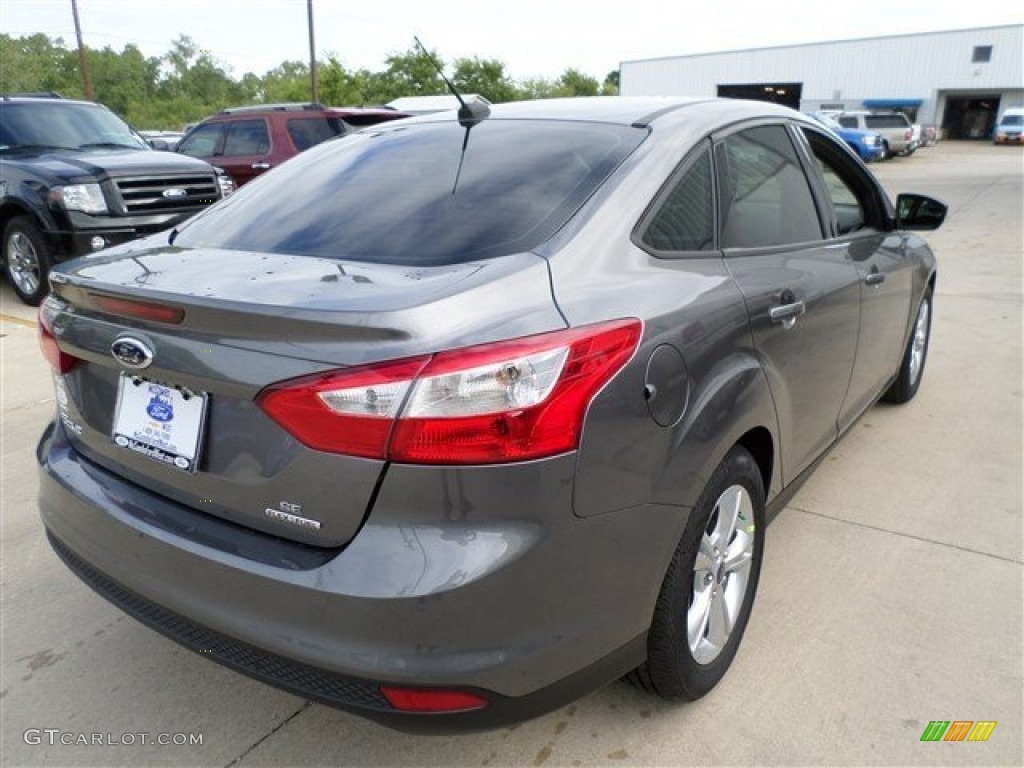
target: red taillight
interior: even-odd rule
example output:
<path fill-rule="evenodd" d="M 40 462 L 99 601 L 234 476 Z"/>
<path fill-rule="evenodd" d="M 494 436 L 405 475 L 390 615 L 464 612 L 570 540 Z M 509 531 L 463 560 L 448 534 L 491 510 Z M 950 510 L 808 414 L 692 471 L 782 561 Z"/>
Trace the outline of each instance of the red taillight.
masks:
<path fill-rule="evenodd" d="M 184 318 L 185 313 L 184 309 L 180 307 L 145 301 L 121 298 L 90 293 L 89 297 L 98 309 L 111 314 L 168 324 L 180 324 Z"/>
<path fill-rule="evenodd" d="M 39 343 L 43 355 L 57 373 L 62 375 L 67 373 L 79 363 L 79 359 L 62 351 L 57 344 L 50 322 L 44 311 L 44 307 L 40 307 L 38 315 Z"/>
<path fill-rule="evenodd" d="M 625 365 L 638 347 L 642 329 L 640 321 L 629 319 L 439 353 L 431 358 L 418 358 L 357 368 L 285 383 L 262 394 L 257 401 L 276 421 L 306 445 L 320 450 L 409 463 L 432 464 L 464 464 L 510 462 L 551 456 L 577 448 L 587 407 L 596 393 Z"/>
<path fill-rule="evenodd" d="M 618 372 L 634 353 L 641 335 L 641 322 L 631 320 L 580 328 L 436 355 L 421 373 L 410 402 L 397 423 L 388 456 L 394 461 L 435 464 L 492 463 L 541 458 L 577 448 L 587 407 L 598 390 Z M 541 380 L 517 403 L 513 402 L 478 413 L 460 413 L 457 406 L 446 412 L 433 404 L 449 389 L 461 389 L 467 371 L 494 371 L 494 379 L 500 379 L 502 370 L 521 372 L 510 376 L 524 377 L 523 369 L 540 370 L 545 363 L 554 364 L 554 354 L 561 354 L 560 369 L 551 383 Z M 437 382 L 442 394 L 431 401 L 428 397 L 417 399 L 417 395 Z M 472 411 L 473 393 L 468 393 L 463 411 Z"/>
<path fill-rule="evenodd" d="M 377 365 L 366 366 L 294 380 L 263 392 L 258 398 L 259 405 L 277 422 L 305 445 L 318 450 L 370 458 L 385 459 L 390 433 L 411 383 L 427 361 L 427 356 Z"/>
<path fill-rule="evenodd" d="M 394 709 L 409 712 L 436 713 L 446 712 L 450 713 L 477 710 L 487 706 L 487 700 L 474 694 L 459 691 L 439 690 L 426 690 L 408 689 L 382 685 L 380 691 Z"/>

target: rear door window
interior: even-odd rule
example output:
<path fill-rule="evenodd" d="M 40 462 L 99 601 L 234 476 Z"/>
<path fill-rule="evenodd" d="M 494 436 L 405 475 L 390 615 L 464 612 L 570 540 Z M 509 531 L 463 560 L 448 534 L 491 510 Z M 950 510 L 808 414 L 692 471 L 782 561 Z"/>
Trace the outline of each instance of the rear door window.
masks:
<path fill-rule="evenodd" d="M 857 129 L 858 125 L 857 117 L 851 116 L 840 116 L 837 118 L 840 126 L 849 129 Z"/>
<path fill-rule="evenodd" d="M 241 120 L 231 122 L 227 131 L 223 154 L 229 157 L 251 155 L 265 155 L 270 149 L 269 137 L 265 121 L 261 119 L 254 120 Z"/>
<path fill-rule="evenodd" d="M 531 250 L 556 232 L 648 134 L 644 129 L 599 123 L 533 120 L 486 120 L 468 129 L 448 120 L 411 125 L 396 124 L 353 134 L 342 142 L 326 142 L 290 160 L 275 172 L 275 184 L 246 186 L 227 201 L 184 225 L 175 243 L 187 247 L 210 247 L 406 265 L 452 264 Z"/>
<path fill-rule="evenodd" d="M 346 131 L 344 122 L 340 118 L 318 116 L 307 118 L 295 118 L 287 120 L 287 130 L 296 148 L 301 152 L 338 135 L 343 135 Z"/>
<path fill-rule="evenodd" d="M 821 224 L 809 183 L 785 127 L 778 125 L 751 128 L 729 136 L 716 147 L 717 169 L 720 193 L 722 246 L 726 248 L 758 248 L 822 240 Z"/>

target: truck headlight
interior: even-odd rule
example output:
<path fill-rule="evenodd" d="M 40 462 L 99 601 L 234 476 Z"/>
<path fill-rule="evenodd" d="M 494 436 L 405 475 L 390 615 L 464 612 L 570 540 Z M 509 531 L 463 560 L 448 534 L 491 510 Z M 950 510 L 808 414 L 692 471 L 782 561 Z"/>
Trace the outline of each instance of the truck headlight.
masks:
<path fill-rule="evenodd" d="M 76 210 L 91 214 L 101 214 L 109 212 L 100 184 L 88 183 L 54 187 L 51 193 L 51 199 L 59 202 L 68 210 Z"/>
<path fill-rule="evenodd" d="M 873 147 L 878 145 L 878 136 L 868 136 L 864 138 L 864 142 L 866 146 Z"/>

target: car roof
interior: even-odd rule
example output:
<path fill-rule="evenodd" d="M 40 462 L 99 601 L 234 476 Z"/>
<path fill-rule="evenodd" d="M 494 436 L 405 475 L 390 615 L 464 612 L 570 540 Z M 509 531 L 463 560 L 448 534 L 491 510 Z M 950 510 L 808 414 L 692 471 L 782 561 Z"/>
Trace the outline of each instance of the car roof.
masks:
<path fill-rule="evenodd" d="M 497 104 L 490 107 L 491 117 L 498 119 L 540 119 L 601 122 L 638 127 L 649 126 L 659 119 L 671 115 L 683 115 L 710 119 L 717 116 L 727 116 L 734 119 L 762 116 L 804 117 L 791 109 L 766 102 L 714 98 L 654 97 L 583 97 L 560 99 L 545 99 Z M 411 118 L 405 122 L 423 123 L 455 118 L 456 112 L 451 110 Z"/>
<path fill-rule="evenodd" d="M 349 115 L 353 116 L 374 115 L 394 116 L 408 114 L 398 110 L 384 106 L 379 107 L 328 107 L 324 110 L 333 115 L 344 116 Z"/>
<path fill-rule="evenodd" d="M 110 109 L 104 105 L 96 102 L 80 100 L 66 99 L 62 97 L 44 96 L 34 96 L 2 95 L 0 98 L 0 105 L 7 103 L 23 103 L 73 105 L 85 106 L 102 109 Z"/>
<path fill-rule="evenodd" d="M 205 120 L 220 119 L 242 116 L 278 114 L 286 114 L 290 117 L 305 115 L 316 115 L 325 114 L 342 117 L 349 115 L 367 116 L 371 115 L 398 116 L 404 114 L 394 109 L 384 106 L 365 107 L 361 106 L 343 106 L 339 107 L 327 106 L 315 103 L 282 103 L 280 104 L 259 104 L 225 108 L 210 116 Z"/>

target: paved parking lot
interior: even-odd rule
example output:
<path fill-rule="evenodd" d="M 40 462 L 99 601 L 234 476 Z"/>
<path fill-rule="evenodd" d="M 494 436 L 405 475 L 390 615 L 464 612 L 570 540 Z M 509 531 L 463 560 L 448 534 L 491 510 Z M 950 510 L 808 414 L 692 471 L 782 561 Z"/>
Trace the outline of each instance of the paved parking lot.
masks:
<path fill-rule="evenodd" d="M 33 312 L 17 304 L 6 284 L 0 294 L 2 549 L 1 765 L 190 765 L 219 766 L 344 765 L 466 765 L 919 764 L 1022 765 L 1022 693 L 1024 574 L 1022 548 L 1022 296 L 1024 154 L 1021 149 L 949 142 L 873 168 L 890 192 L 917 191 L 939 196 L 952 206 L 945 227 L 929 237 L 940 263 L 933 342 L 919 398 L 906 407 L 877 406 L 859 423 L 770 528 L 758 602 L 736 663 L 722 685 L 697 704 L 669 706 L 618 683 L 539 720 L 485 734 L 434 737 L 405 735 L 250 681 L 182 649 L 122 615 L 75 579 L 49 551 L 36 513 L 34 445 L 54 406 L 48 371 L 36 349 Z M 990 720 L 998 723 L 987 743 L 922 743 L 919 738 L 930 720 Z M 163 734 L 201 735 L 201 745 L 143 744 Z M 59 744 L 64 741 L 101 734 L 103 744 Z"/>

